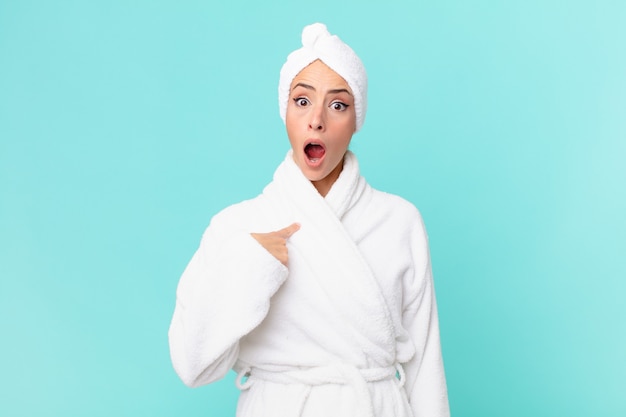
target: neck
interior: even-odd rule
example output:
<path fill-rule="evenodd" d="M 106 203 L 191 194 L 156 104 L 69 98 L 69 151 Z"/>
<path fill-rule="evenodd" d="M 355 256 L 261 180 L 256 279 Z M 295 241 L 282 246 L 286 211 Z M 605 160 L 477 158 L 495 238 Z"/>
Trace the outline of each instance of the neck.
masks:
<path fill-rule="evenodd" d="M 322 197 L 326 197 L 326 196 L 338 178 L 343 168 L 343 158 L 340 163 L 324 178 L 320 180 L 316 181 L 311 181 L 314 186 Z"/>

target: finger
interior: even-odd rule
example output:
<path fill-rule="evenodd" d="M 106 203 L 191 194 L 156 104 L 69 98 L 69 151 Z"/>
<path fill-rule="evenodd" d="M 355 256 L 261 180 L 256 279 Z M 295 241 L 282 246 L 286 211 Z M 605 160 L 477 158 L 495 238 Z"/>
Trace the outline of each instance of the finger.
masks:
<path fill-rule="evenodd" d="M 286 239 L 293 235 L 294 233 L 300 229 L 300 224 L 298 223 L 294 223 L 289 226 L 278 231 L 277 233 L 282 237 Z"/>

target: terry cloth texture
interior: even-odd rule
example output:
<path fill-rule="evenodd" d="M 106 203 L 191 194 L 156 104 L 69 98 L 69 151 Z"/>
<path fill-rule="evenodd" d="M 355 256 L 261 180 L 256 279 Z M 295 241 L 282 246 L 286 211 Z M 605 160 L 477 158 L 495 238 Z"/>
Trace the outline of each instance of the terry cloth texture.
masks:
<path fill-rule="evenodd" d="M 446 385 L 440 346 L 439 329 L 427 238 L 420 214 L 413 205 L 399 197 L 372 189 L 360 175 L 356 156 L 346 153 L 343 171 L 324 199 L 296 166 L 290 151 L 275 173 L 273 180 L 258 197 L 229 207 L 215 216 L 204 234 L 199 247 L 181 277 L 169 334 L 171 357 L 177 374 L 188 386 L 199 386 L 222 378 L 232 368 L 249 379 L 238 383 L 242 390 L 236 414 L 240 417 L 367 417 L 447 417 L 449 413 Z M 261 246 L 250 234 L 277 230 L 297 221 L 302 227 L 288 239 L 289 262 L 287 268 Z"/>
<path fill-rule="evenodd" d="M 352 91 L 355 100 L 356 130 L 360 130 L 364 122 L 367 108 L 367 75 L 363 63 L 353 50 L 336 35 L 331 35 L 323 23 L 315 23 L 304 28 L 302 34 L 302 48 L 293 51 L 289 56 L 281 69 L 278 92 L 280 116 L 285 121 L 291 83 L 299 72 L 316 60 L 320 60 L 343 78 L 347 83 Z"/>

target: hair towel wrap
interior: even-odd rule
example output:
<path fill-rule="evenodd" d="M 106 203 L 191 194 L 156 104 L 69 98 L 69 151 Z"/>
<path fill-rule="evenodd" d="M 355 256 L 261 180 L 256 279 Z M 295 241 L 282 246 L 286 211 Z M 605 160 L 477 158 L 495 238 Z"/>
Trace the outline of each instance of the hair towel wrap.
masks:
<path fill-rule="evenodd" d="M 367 75 L 362 62 L 355 52 L 336 35 L 331 35 L 323 23 L 315 23 L 304 28 L 302 34 L 302 47 L 292 52 L 288 57 L 281 70 L 278 90 L 279 98 L 279 106 L 281 118 L 285 121 L 291 83 L 299 72 L 316 60 L 320 60 L 344 79 L 352 91 L 355 100 L 356 128 L 357 132 L 362 127 L 365 117 L 367 105 Z"/>

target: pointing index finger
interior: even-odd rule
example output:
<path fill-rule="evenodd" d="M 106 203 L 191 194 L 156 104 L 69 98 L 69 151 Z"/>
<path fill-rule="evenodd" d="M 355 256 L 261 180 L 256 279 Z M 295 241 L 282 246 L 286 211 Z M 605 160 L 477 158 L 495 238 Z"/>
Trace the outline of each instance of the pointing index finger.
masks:
<path fill-rule="evenodd" d="M 299 223 L 294 223 L 290 225 L 278 231 L 278 232 L 282 237 L 286 239 L 290 237 L 297 231 L 301 228 Z"/>

